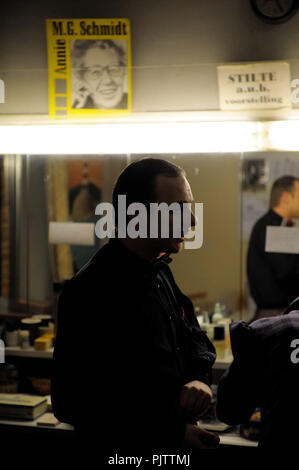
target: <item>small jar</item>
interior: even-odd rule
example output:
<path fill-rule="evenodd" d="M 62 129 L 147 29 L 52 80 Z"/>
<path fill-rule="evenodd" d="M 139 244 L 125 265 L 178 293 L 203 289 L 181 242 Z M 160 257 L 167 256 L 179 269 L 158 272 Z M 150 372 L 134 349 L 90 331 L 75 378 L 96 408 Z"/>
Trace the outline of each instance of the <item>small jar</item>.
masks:
<path fill-rule="evenodd" d="M 38 329 L 41 324 L 41 320 L 37 318 L 33 317 L 29 317 L 27 318 L 23 318 L 21 321 L 21 329 L 24 330 L 28 330 L 29 332 L 29 340 L 30 346 L 33 346 L 35 338 L 36 339 L 37 338 L 39 334 Z"/>
<path fill-rule="evenodd" d="M 21 348 L 24 349 L 28 349 L 30 347 L 29 336 L 29 331 L 27 330 L 20 330 L 19 335 L 19 339 Z"/>
<path fill-rule="evenodd" d="M 213 343 L 216 350 L 217 358 L 217 360 L 222 360 L 226 358 L 227 356 L 227 351 L 225 337 L 225 327 L 222 325 L 215 325 L 214 330 L 214 339 Z"/>

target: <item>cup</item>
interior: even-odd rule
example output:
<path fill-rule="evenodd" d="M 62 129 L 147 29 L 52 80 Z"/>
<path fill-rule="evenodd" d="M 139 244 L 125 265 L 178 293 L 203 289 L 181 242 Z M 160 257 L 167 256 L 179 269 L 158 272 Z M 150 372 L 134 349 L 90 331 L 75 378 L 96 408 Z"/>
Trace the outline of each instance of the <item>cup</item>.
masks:
<path fill-rule="evenodd" d="M 21 321 L 21 329 L 24 330 L 28 330 L 29 332 L 29 342 L 32 347 L 35 339 L 37 338 L 39 334 L 38 329 L 41 324 L 41 320 L 38 318 L 34 317 L 30 317 L 28 318 L 23 318 Z"/>
<path fill-rule="evenodd" d="M 52 316 L 47 314 L 37 314 L 32 317 L 41 320 L 41 322 L 40 326 L 43 327 L 47 327 L 51 321 L 52 320 Z"/>

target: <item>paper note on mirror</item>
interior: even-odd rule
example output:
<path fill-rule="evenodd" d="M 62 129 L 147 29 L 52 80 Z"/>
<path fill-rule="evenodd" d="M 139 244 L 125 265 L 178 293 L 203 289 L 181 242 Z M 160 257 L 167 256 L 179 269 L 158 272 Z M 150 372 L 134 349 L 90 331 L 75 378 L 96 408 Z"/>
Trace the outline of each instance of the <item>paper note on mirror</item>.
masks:
<path fill-rule="evenodd" d="M 299 228 L 290 227 L 272 226 L 266 226 L 266 233 L 265 252 L 280 253 L 299 254 Z"/>
<path fill-rule="evenodd" d="M 67 244 L 76 245 L 93 246 L 95 242 L 95 224 L 91 223 L 62 222 L 49 222 L 49 243 L 54 244 Z"/>

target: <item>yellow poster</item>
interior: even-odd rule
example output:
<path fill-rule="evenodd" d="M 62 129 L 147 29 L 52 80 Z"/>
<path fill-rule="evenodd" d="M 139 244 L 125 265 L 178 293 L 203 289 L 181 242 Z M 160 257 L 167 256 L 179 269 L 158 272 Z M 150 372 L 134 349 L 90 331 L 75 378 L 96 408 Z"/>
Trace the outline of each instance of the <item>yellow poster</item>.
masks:
<path fill-rule="evenodd" d="M 130 24 L 128 19 L 112 18 L 114 19 L 46 19 L 47 29 L 49 87 L 49 114 L 54 119 L 64 119 L 89 118 L 131 112 L 131 61 Z"/>

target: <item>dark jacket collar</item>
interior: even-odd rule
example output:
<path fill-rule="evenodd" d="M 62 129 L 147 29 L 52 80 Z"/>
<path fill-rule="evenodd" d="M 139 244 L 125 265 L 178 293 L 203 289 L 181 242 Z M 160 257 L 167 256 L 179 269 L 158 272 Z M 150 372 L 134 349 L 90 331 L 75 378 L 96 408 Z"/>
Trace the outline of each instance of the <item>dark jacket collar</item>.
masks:
<path fill-rule="evenodd" d="M 270 219 L 273 224 L 277 225 L 292 226 L 294 225 L 292 221 L 284 218 L 278 214 L 272 209 L 269 209 L 268 213 L 266 214 L 268 219 Z"/>
<path fill-rule="evenodd" d="M 279 225 L 281 225 L 281 224 L 284 219 L 272 209 L 270 208 L 267 214 L 268 217 L 272 219 L 271 220 Z"/>
<path fill-rule="evenodd" d="M 148 278 L 154 278 L 161 269 L 165 268 L 172 260 L 167 252 L 161 256 L 153 262 L 151 262 L 137 255 L 126 247 L 121 241 L 115 238 L 110 238 L 108 244 L 111 254 L 112 258 L 117 258 L 117 262 L 121 260 L 128 270 L 133 271 Z"/>

